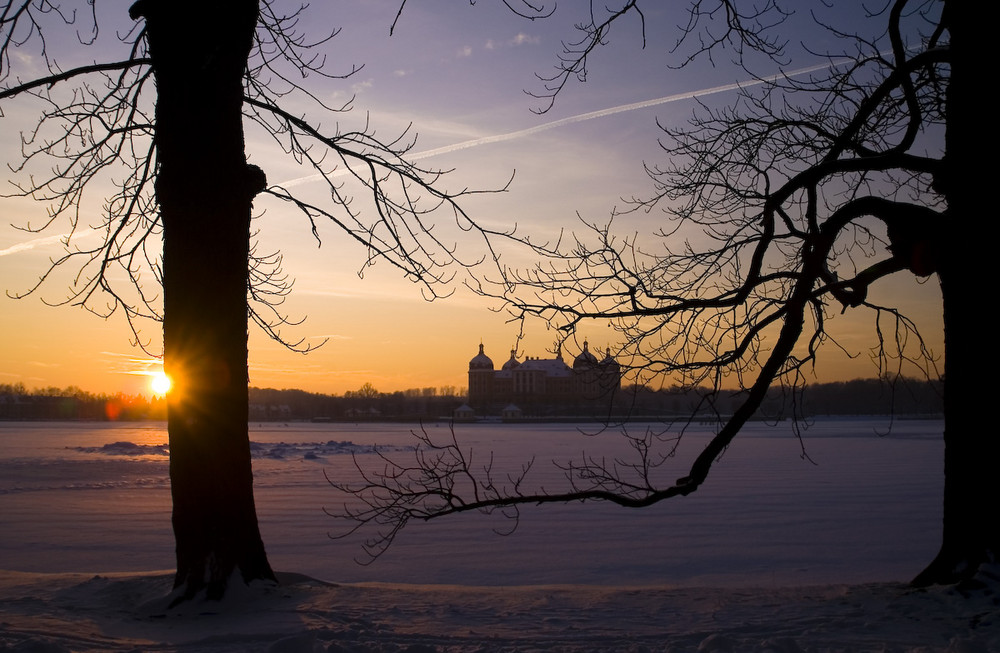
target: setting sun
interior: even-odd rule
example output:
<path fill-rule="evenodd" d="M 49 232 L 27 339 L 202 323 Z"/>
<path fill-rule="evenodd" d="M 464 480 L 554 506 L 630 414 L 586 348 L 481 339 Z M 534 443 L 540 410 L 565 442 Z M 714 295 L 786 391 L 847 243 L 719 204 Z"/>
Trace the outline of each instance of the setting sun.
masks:
<path fill-rule="evenodd" d="M 153 375 L 150 384 L 153 392 L 158 395 L 164 395 L 168 393 L 172 386 L 172 381 L 165 373 L 160 372 Z"/>

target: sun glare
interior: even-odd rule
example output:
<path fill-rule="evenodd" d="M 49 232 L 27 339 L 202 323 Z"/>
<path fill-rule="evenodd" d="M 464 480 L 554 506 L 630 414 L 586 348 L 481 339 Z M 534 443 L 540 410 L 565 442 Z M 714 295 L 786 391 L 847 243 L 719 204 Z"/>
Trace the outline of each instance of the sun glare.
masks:
<path fill-rule="evenodd" d="M 153 392 L 157 395 L 165 395 L 170 391 L 172 384 L 171 380 L 164 372 L 160 372 L 153 375 L 151 381 L 151 387 Z"/>

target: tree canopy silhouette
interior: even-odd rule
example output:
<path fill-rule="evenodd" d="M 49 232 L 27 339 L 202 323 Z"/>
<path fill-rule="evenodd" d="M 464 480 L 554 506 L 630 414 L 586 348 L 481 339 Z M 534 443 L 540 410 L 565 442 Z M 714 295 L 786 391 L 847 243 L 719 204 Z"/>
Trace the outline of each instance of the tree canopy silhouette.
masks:
<path fill-rule="evenodd" d="M 39 112 L 35 130 L 22 135 L 22 161 L 11 164 L 15 195 L 47 203 L 47 218 L 28 227 L 36 232 L 62 220 L 69 223 L 66 251 L 28 294 L 62 270 L 71 270 L 74 279 L 64 303 L 80 305 L 100 315 L 125 314 L 140 344 L 140 319 L 162 320 L 164 367 L 175 383 L 168 399 L 171 485 L 177 560 L 178 601 L 203 592 L 220 598 L 235 573 L 245 581 L 274 578 L 260 537 L 253 497 L 247 422 L 247 325 L 248 317 L 278 340 L 288 319 L 280 307 L 292 284 L 281 270 L 281 253 L 262 253 L 252 241 L 251 212 L 254 199 L 269 195 L 304 216 L 318 239 L 317 224 L 326 220 L 367 251 L 367 262 L 386 261 L 433 297 L 451 279 L 453 266 L 471 265 L 425 221 L 438 208 L 449 213 L 464 232 L 479 230 L 457 203 L 468 191 L 448 192 L 439 171 L 414 165 L 405 158 L 414 140 L 408 133 L 384 142 L 370 130 L 354 131 L 320 127 L 320 118 L 350 109 L 350 104 L 330 106 L 303 84 L 305 79 L 329 80 L 350 75 L 356 68 L 330 73 L 322 48 L 336 33 L 306 34 L 305 6 L 262 0 L 217 3 L 138 0 L 128 10 L 133 26 L 112 39 L 100 38 L 97 3 L 63 6 L 40 0 L 19 0 L 0 7 L 0 101 L 6 112 L 16 105 Z M 327 200 L 320 204 L 266 181 L 267 170 L 248 163 L 244 127 L 261 130 L 325 185 Z M 96 225 L 83 209 L 87 197 L 104 193 L 103 214 Z M 79 237 L 95 230 L 104 236 L 96 246 L 82 245 Z M 363 188 L 364 205 L 354 203 L 352 189 Z M 66 68 L 64 59 L 94 61 Z M 292 347 L 309 348 L 309 343 L 282 340 Z"/>
<path fill-rule="evenodd" d="M 796 391 L 823 344 L 834 343 L 827 324 L 838 312 L 868 310 L 874 317 L 879 374 L 901 374 L 901 361 L 915 362 L 932 377 L 940 374 L 915 325 L 896 305 L 871 301 L 869 291 L 893 274 L 939 277 L 945 327 L 945 484 L 943 538 L 940 553 L 914 583 L 951 583 L 972 577 L 982 563 L 995 560 L 1000 544 L 1000 525 L 990 516 L 1000 503 L 995 439 L 978 416 L 989 404 L 984 387 L 975 388 L 973 369 L 984 364 L 981 303 L 961 300 L 966 290 L 982 283 L 993 240 L 983 229 L 996 209 L 986 204 L 988 166 L 978 163 L 984 124 L 976 95 L 977 77 L 988 54 L 980 11 L 953 0 L 890 0 L 878 11 L 857 10 L 846 26 L 822 25 L 843 49 L 822 53 L 810 71 L 751 78 L 728 108 L 699 106 L 685 129 L 663 128 L 663 162 L 646 164 L 654 193 L 631 201 L 630 211 L 663 211 L 663 226 L 653 239 L 617 234 L 612 220 L 551 244 L 520 237 L 542 260 L 535 268 L 511 272 L 501 290 L 480 289 L 502 300 L 516 319 L 539 317 L 569 337 L 588 320 L 612 325 L 623 342 L 619 358 L 646 375 L 673 375 L 717 393 L 736 384 L 746 396 L 732 415 L 719 416 L 719 428 L 677 481 L 664 484 L 661 466 L 675 454 L 676 440 L 650 432 L 632 437 L 635 460 L 585 459 L 566 465 L 567 487 L 533 491 L 525 475 L 472 467 L 469 454 L 457 440 L 439 443 L 423 437 L 414 462 L 387 461 L 383 471 L 361 470 L 363 481 L 339 487 L 364 499 L 343 509 L 352 529 L 375 528 L 364 547 L 376 557 L 409 521 L 469 511 L 501 511 L 516 517 L 520 505 L 572 501 L 605 501 L 636 508 L 695 492 L 775 384 Z M 748 5 L 727 0 L 693 0 L 674 50 L 682 66 L 698 57 L 732 53 L 738 70 L 750 71 L 746 57 L 761 55 L 787 70 L 781 27 L 790 14 L 773 2 Z M 553 75 L 544 78 L 541 110 L 546 110 L 570 81 L 586 77 L 588 61 L 605 45 L 612 25 L 626 15 L 642 17 L 640 1 L 631 0 L 593 8 L 591 23 L 579 26 L 581 39 L 566 45 Z"/>

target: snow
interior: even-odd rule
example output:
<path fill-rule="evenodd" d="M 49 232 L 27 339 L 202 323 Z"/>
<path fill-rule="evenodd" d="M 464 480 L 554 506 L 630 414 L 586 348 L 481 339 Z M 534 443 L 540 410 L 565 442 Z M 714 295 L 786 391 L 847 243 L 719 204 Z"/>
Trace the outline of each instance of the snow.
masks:
<path fill-rule="evenodd" d="M 0 423 L 0 570 L 0 651 L 298 651 L 422 653 L 460 651 L 752 651 L 757 652 L 866 651 L 976 653 L 1000 650 L 1000 581 L 991 569 L 977 588 L 913 590 L 905 584 L 935 554 L 940 536 L 942 426 L 940 421 L 898 421 L 887 436 L 885 420 L 820 420 L 805 434 L 806 459 L 787 425 L 754 425 L 720 460 L 708 484 L 691 497 L 639 511 L 576 505 L 525 510 L 515 533 L 503 538 L 492 532 L 510 525 L 494 518 L 468 516 L 409 526 L 387 554 L 369 566 L 356 565 L 360 539 L 330 540 L 339 525 L 323 513 L 342 502 L 323 477 L 350 475 L 353 456 L 365 463 L 374 444 L 389 456 L 413 455 L 409 425 L 262 425 L 251 430 L 260 526 L 281 585 L 259 584 L 233 592 L 221 603 L 195 600 L 168 610 L 172 559 L 165 433 L 162 424 Z M 616 434 L 581 435 L 572 425 L 493 425 L 459 425 L 458 438 L 481 460 L 495 450 L 495 465 L 515 467 L 536 454 L 533 483 L 556 488 L 561 473 L 543 460 L 627 453 Z M 706 431 L 689 431 L 665 474 L 678 476 Z M 447 435 L 447 424 L 428 426 L 434 437 Z"/>
<path fill-rule="evenodd" d="M 478 587 L 447 585 L 351 584 L 326 583 L 298 575 L 281 574 L 281 586 L 254 586 L 218 603 L 197 601 L 166 610 L 170 573 L 82 575 L 0 572 L 0 641 L 12 651 L 234 651 L 398 653 L 536 651 L 590 652 L 607 651 L 674 651 L 799 653 L 809 651 L 867 651 L 985 653 L 1000 648 L 1000 626 L 997 622 L 996 585 L 964 593 L 952 589 L 910 590 L 899 584 L 836 585 L 793 588 L 629 588 L 585 586 Z"/>

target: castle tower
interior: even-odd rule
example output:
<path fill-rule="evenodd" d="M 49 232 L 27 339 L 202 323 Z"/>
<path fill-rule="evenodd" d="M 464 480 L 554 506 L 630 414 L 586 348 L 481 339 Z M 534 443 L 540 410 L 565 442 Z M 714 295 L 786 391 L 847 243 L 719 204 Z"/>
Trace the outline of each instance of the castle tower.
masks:
<path fill-rule="evenodd" d="M 495 373 L 493 361 L 484 353 L 484 346 L 481 342 L 479 346 L 479 353 L 469 361 L 468 402 L 473 408 L 484 407 L 493 401 Z"/>

